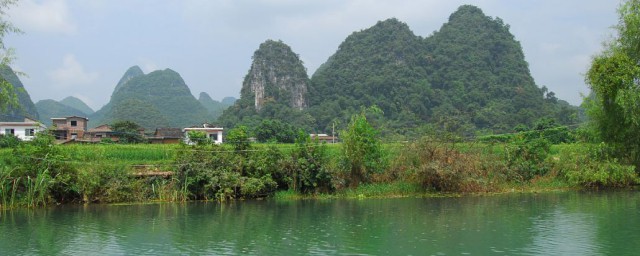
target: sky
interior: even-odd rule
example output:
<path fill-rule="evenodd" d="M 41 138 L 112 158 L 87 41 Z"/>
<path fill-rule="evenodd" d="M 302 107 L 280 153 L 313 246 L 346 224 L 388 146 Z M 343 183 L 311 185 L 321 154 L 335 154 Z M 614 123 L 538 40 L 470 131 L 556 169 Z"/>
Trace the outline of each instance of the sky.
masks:
<path fill-rule="evenodd" d="M 398 1 L 376 0 L 150 0 L 20 0 L 16 6 L 9 7 L 6 18 L 25 33 L 6 35 L 4 39 L 7 46 L 15 49 L 16 59 L 12 67 L 28 75 L 20 78 L 34 102 L 45 99 L 60 100 L 68 96 L 75 96 L 97 110 L 107 103 L 116 84 L 129 67 L 139 65 L 145 73 L 168 68 L 180 73 L 196 98 L 203 91 L 218 100 L 228 96 L 239 97 L 243 79 L 250 68 L 252 56 L 261 43 L 269 39 L 282 41 L 291 47 L 304 63 L 309 76 L 336 51 L 345 38 L 354 32 L 369 28 L 381 20 L 396 18 L 406 23 L 417 36 L 426 37 L 439 29 L 459 6 L 469 4 L 480 7 L 487 16 L 500 18 L 510 26 L 510 31 L 521 44 L 532 75 L 539 87 L 546 86 L 559 98 L 577 106 L 589 90 L 583 81 L 592 57 L 603 50 L 602 43 L 616 35 L 612 27 L 617 24 L 618 0 L 535 0 L 525 1 L 503 0 L 404 0 Z"/>

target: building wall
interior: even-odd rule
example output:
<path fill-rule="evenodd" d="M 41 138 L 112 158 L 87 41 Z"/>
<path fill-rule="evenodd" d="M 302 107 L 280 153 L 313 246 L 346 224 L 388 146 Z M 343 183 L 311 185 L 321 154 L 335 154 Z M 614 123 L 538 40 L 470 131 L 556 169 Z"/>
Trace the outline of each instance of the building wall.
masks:
<path fill-rule="evenodd" d="M 34 129 L 34 135 L 44 130 L 44 128 L 37 125 L 12 125 L 8 124 L 10 125 L 4 125 L 0 126 L 0 134 L 6 134 L 6 130 L 9 129 L 13 129 L 14 131 L 14 135 L 20 139 L 24 141 L 28 141 L 32 140 L 35 136 L 27 136 L 26 131 L 28 129 Z"/>
<path fill-rule="evenodd" d="M 211 141 L 216 144 L 220 144 L 223 143 L 223 129 L 221 128 L 186 128 L 182 131 L 184 131 L 184 140 L 186 144 L 194 144 L 190 140 L 188 136 L 188 132 L 191 131 L 195 131 L 202 132 L 206 133 L 207 138 L 212 138 L 212 135 L 215 134 L 216 139 Z"/>

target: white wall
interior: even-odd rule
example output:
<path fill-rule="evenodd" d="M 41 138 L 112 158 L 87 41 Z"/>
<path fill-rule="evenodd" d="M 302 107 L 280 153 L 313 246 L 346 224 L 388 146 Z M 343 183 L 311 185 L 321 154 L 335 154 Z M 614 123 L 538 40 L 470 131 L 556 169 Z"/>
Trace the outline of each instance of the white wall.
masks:
<path fill-rule="evenodd" d="M 19 126 L 7 125 L 3 125 L 1 126 L 0 127 L 0 134 L 5 134 L 6 129 L 13 129 L 14 131 L 14 135 L 20 139 L 24 141 L 28 141 L 32 140 L 35 136 L 26 136 L 26 129 L 34 129 L 34 135 L 43 130 L 42 129 L 42 128 L 38 126 Z"/>

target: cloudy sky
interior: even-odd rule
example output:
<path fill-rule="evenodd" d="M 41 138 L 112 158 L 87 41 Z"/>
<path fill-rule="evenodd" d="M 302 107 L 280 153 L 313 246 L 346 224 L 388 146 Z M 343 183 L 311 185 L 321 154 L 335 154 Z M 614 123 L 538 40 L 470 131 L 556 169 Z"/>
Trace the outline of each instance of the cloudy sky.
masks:
<path fill-rule="evenodd" d="M 196 97 L 201 92 L 207 92 L 215 99 L 231 96 L 238 97 L 242 81 L 250 67 L 252 53 L 267 39 L 281 40 L 290 46 L 302 59 L 310 75 L 337 50 L 340 43 L 351 33 L 373 26 L 377 21 L 394 17 L 408 24 L 415 34 L 425 38 L 440 28 L 460 5 L 471 4 L 480 7 L 486 15 L 503 19 L 522 46 L 533 76 L 539 86 L 546 86 L 560 98 L 578 105 L 581 101 L 580 94 L 589 92 L 582 79 L 592 56 L 601 51 L 603 41 L 611 38 L 614 32 L 611 27 L 617 23 L 616 10 L 619 0 L 547 0 L 525 1 L 501 0 L 406 0 L 398 1 L 376 0 L 187 0 L 180 1 L 158 0 L 20 0 L 17 6 L 10 7 L 8 19 L 25 32 L 6 36 L 5 43 L 16 50 L 17 59 L 13 67 L 29 75 L 21 78 L 34 102 L 44 99 L 60 100 L 67 96 L 76 96 L 96 110 L 106 104 L 117 82 L 130 66 L 139 65 L 146 73 L 159 69 L 170 68 L 179 72 Z"/>

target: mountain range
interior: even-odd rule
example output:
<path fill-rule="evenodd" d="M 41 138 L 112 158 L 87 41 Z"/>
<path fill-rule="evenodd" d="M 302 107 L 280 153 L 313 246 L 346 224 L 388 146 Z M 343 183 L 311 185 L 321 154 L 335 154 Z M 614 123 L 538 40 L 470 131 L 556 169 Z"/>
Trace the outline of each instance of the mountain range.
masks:
<path fill-rule="evenodd" d="M 415 35 L 406 23 L 394 18 L 379 21 L 373 27 L 354 32 L 343 41 L 334 54 L 309 77 L 299 56 L 283 41 L 267 40 L 254 52 L 252 64 L 243 82 L 239 98 L 216 102 L 206 93 L 201 93 L 196 100 L 180 75 L 171 69 L 160 70 L 145 74 L 137 65 L 128 69 L 116 85 L 108 103 L 95 113 L 78 99 L 70 98 L 60 102 L 50 101 L 37 102 L 42 116 L 47 117 L 55 110 L 57 115 L 73 115 L 81 113 L 90 117 L 92 126 L 123 120 L 131 120 L 148 129 L 163 127 L 184 127 L 206 122 L 215 122 L 229 128 L 239 125 L 254 127 L 263 120 L 279 120 L 310 131 L 325 132 L 335 127 L 345 127 L 352 115 L 367 107 L 376 106 L 383 111 L 370 117 L 386 135 L 412 136 L 428 130 L 445 130 L 462 134 L 470 134 L 512 131 L 515 126 L 531 126 L 537 119 L 548 118 L 562 124 L 576 123 L 577 108 L 556 97 L 544 87 L 537 86 L 531 75 L 520 44 L 509 31 L 510 27 L 503 20 L 485 15 L 480 8 L 464 4 L 454 12 L 439 30 L 426 37 Z M 29 109 L 27 101 L 24 110 Z"/>

